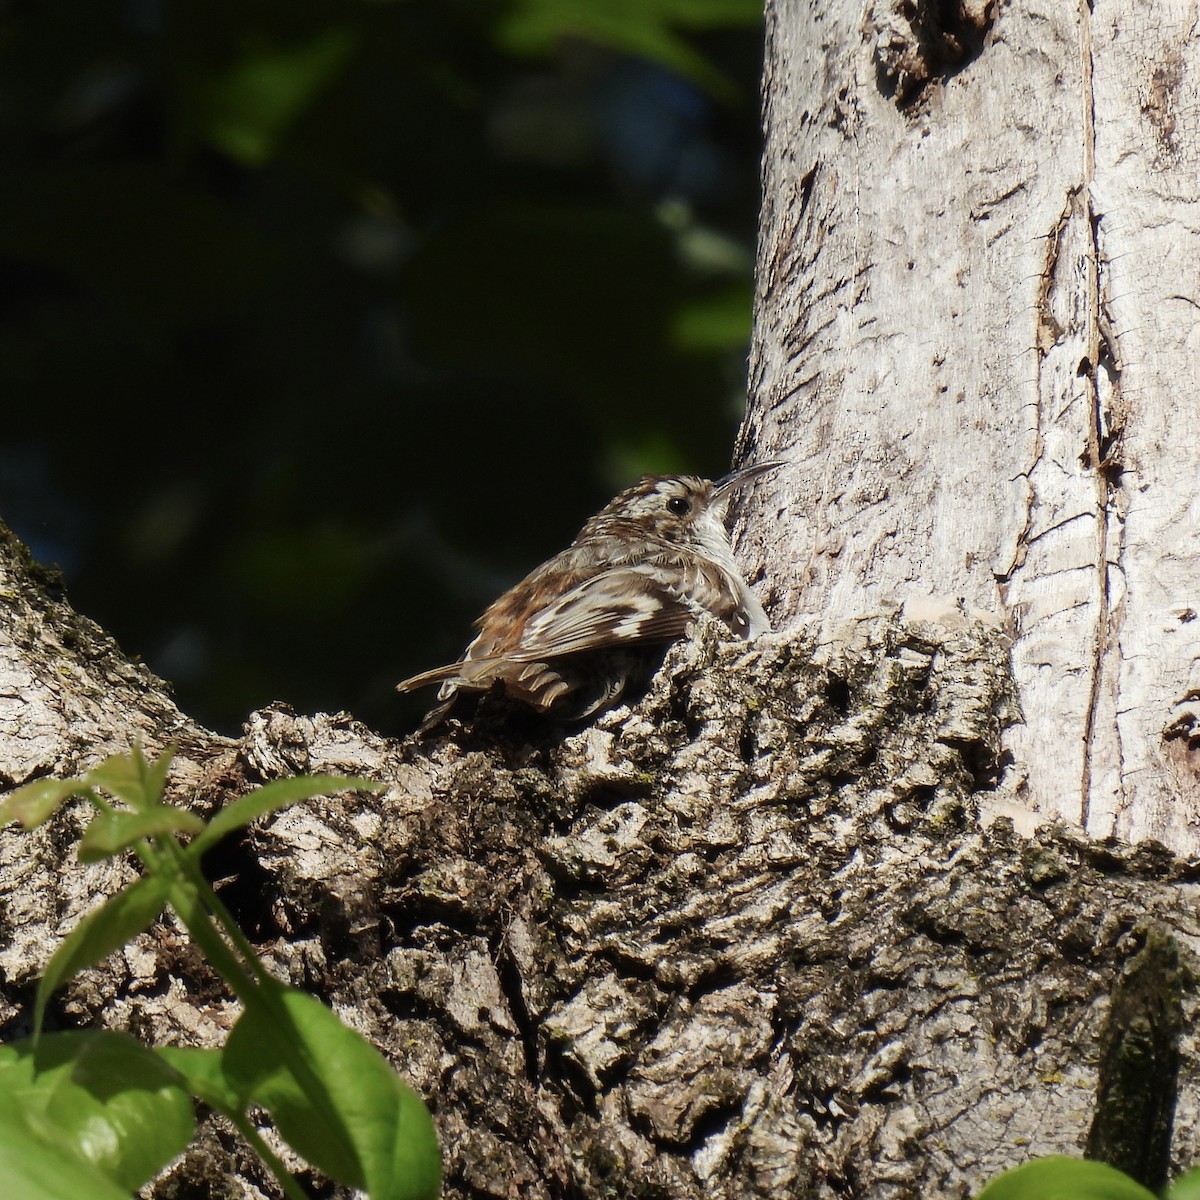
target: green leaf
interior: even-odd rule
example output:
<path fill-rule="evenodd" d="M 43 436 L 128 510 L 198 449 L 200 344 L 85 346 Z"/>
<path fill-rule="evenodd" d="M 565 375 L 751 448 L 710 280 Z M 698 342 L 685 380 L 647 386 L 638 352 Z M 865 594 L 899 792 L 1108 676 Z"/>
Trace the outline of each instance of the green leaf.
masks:
<path fill-rule="evenodd" d="M 108 757 L 86 774 L 83 779 L 90 785 L 101 788 L 113 796 L 124 801 L 134 807 L 139 807 L 143 796 L 143 780 L 130 754 L 121 754 Z"/>
<path fill-rule="evenodd" d="M 80 841 L 78 853 L 79 860 L 84 863 L 96 862 L 125 850 L 142 839 L 172 833 L 196 834 L 204 829 L 204 822 L 194 814 L 172 806 L 159 804 L 142 811 L 99 813 L 89 824 Z"/>
<path fill-rule="evenodd" d="M 1053 1156 L 1035 1160 L 1002 1174 L 992 1181 L 979 1194 L 976 1200 L 1155 1200 L 1154 1195 L 1123 1173 L 1103 1163 L 1060 1156 Z"/>
<path fill-rule="evenodd" d="M 1168 1189 L 1166 1195 L 1169 1200 L 1200 1200 L 1200 1169 L 1196 1169 L 1186 1173 L 1178 1178 Z"/>
<path fill-rule="evenodd" d="M 129 1035 L 103 1031 L 58 1033 L 41 1039 L 35 1049 L 31 1039 L 0 1048 L 0 1091 L 5 1097 L 4 1108 L 17 1107 L 34 1138 L 64 1158 L 73 1157 L 90 1165 L 126 1193 L 142 1186 L 187 1146 L 195 1129 L 192 1103 L 175 1070 Z M 74 1199 L 108 1193 L 87 1185 L 69 1194 Z M 6 1199 L 12 1195 L 2 1171 Z"/>
<path fill-rule="evenodd" d="M 342 68 L 358 41 L 351 28 L 329 27 L 309 38 L 286 46 L 247 41 L 246 53 L 223 76 L 212 74 L 206 81 L 204 105 L 207 110 L 206 135 L 215 145 L 245 165 L 256 166 L 269 161 L 290 125 Z"/>
<path fill-rule="evenodd" d="M 38 987 L 35 1003 L 35 1037 L 40 1032 L 46 1004 L 54 990 L 77 972 L 102 960 L 152 923 L 164 908 L 170 882 L 159 877 L 148 875 L 107 900 L 83 919 L 61 943 L 48 964 Z"/>
<path fill-rule="evenodd" d="M 273 781 L 246 794 L 218 812 L 188 848 L 189 854 L 198 855 L 204 853 L 222 837 L 260 817 L 317 795 L 332 794 L 349 790 L 382 791 L 386 785 L 376 781 L 331 775 L 291 777 Z"/>
<path fill-rule="evenodd" d="M 440 1156 L 432 1119 L 421 1100 L 367 1041 L 342 1023 L 327 1007 L 299 990 L 272 987 L 270 1001 L 248 1006 L 229 1036 L 224 1052 L 226 1077 L 244 1104 L 253 1103 L 266 1107 L 289 1146 L 338 1182 L 367 1190 L 371 1200 L 434 1200 L 440 1193 Z"/>
<path fill-rule="evenodd" d="M 762 5 L 755 0 L 606 0 L 605 4 L 590 0 L 519 0 L 496 25 L 498 43 L 512 53 L 534 55 L 549 54 L 565 37 L 582 38 L 654 60 L 718 93 L 730 93 L 733 85 L 687 40 L 674 31 L 676 27 L 699 29 L 754 26 L 762 22 Z"/>
<path fill-rule="evenodd" d="M 20 787 L 0 803 L 0 826 L 16 819 L 28 830 L 47 820 L 62 802 L 71 795 L 88 795 L 98 786 L 138 810 L 157 803 L 162 793 L 166 775 L 174 754 L 173 747 L 152 763 L 146 762 L 138 744 L 131 753 L 111 756 L 81 778 L 65 779 L 41 779 Z"/>
<path fill-rule="evenodd" d="M 40 779 L 25 785 L 13 792 L 0 803 L 0 827 L 14 820 L 19 821 L 26 830 L 34 828 L 47 820 L 64 800 L 72 795 L 89 793 L 90 789 L 85 781 L 80 779 Z"/>
<path fill-rule="evenodd" d="M 99 787 L 139 811 L 160 803 L 167 774 L 175 753 L 174 747 L 168 748 L 155 762 L 147 762 L 138 740 L 129 753 L 110 756 L 84 776 L 84 782 L 92 786 Z"/>
<path fill-rule="evenodd" d="M 167 747 L 157 760 L 147 763 L 142 753 L 140 742 L 135 747 L 135 759 L 143 780 L 144 791 L 151 803 L 160 801 L 165 789 L 166 778 L 177 749 L 174 745 Z"/>
<path fill-rule="evenodd" d="M 242 1113 L 245 1109 L 241 1098 L 225 1077 L 222 1050 L 190 1047 L 162 1046 L 154 1051 L 177 1072 L 192 1095 L 227 1115 Z"/>
<path fill-rule="evenodd" d="M 94 1167 L 63 1151 L 59 1146 L 42 1141 L 30 1127 L 24 1112 L 11 1097 L 0 1097 L 0 1178 L 3 1182 L 5 1200 L 115 1200 L 130 1200 L 128 1191 L 117 1186 Z"/>

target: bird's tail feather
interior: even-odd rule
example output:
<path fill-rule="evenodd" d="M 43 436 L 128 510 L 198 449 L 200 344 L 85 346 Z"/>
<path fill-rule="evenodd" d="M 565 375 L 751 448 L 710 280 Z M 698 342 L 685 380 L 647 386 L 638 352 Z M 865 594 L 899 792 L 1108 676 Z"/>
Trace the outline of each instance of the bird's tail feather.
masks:
<path fill-rule="evenodd" d="M 426 671 L 411 677 L 397 684 L 396 691 L 407 692 L 459 677 L 462 667 L 462 663 L 453 663 Z"/>

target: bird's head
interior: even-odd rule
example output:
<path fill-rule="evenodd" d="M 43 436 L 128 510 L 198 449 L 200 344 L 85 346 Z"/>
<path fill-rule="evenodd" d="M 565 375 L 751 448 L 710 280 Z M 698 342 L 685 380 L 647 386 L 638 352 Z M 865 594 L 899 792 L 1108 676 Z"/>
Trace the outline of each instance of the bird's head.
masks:
<path fill-rule="evenodd" d="M 615 522 L 632 521 L 642 526 L 647 537 L 678 544 L 715 548 L 719 544 L 728 547 L 728 539 L 725 529 L 729 501 L 738 487 L 750 479 L 782 464 L 772 462 L 751 466 L 732 473 L 714 482 L 694 475 L 670 475 L 646 476 L 618 495 L 587 524 L 584 535 Z"/>

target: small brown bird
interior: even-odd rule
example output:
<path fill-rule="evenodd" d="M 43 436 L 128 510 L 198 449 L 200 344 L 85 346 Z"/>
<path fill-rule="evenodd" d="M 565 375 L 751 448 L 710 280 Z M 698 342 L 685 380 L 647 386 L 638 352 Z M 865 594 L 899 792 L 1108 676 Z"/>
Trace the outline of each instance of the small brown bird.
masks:
<path fill-rule="evenodd" d="M 460 692 L 485 692 L 500 683 L 508 695 L 538 710 L 579 720 L 617 701 L 632 678 L 644 671 L 647 650 L 663 647 L 689 633 L 699 613 L 710 613 L 739 638 L 750 639 L 770 629 L 766 614 L 740 574 L 724 524 L 730 496 L 739 485 L 782 464 L 773 462 L 746 467 L 714 482 L 694 476 L 646 476 L 587 521 L 573 543 L 497 599 L 476 622 L 479 632 L 458 662 L 423 672 L 396 685 L 402 693 L 439 682 L 439 705 L 428 714 L 421 728 L 426 731 L 442 719 Z"/>

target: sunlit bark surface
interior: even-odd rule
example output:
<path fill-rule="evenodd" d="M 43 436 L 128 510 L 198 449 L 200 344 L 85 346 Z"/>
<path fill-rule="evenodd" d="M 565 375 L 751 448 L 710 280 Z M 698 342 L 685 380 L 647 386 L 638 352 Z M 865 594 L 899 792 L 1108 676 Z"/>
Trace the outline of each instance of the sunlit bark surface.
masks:
<path fill-rule="evenodd" d="M 1082 824 L 1092 835 L 1158 839 L 1181 853 L 1200 849 L 1196 755 L 1200 660 L 1200 509 L 1197 499 L 1200 409 L 1194 394 L 1200 371 L 1200 106 L 1195 102 L 1200 51 L 1194 0 L 1159 3 L 960 0 L 959 4 L 821 3 L 781 0 L 768 5 L 765 199 L 751 411 L 744 434 L 747 452 L 788 456 L 793 468 L 762 484 L 745 557 L 761 564 L 778 620 L 809 612 L 851 616 L 883 598 L 958 596 L 1001 617 L 1009 630 L 1025 722 L 1006 737 L 1015 759 L 1006 788 L 1021 809 Z"/>

